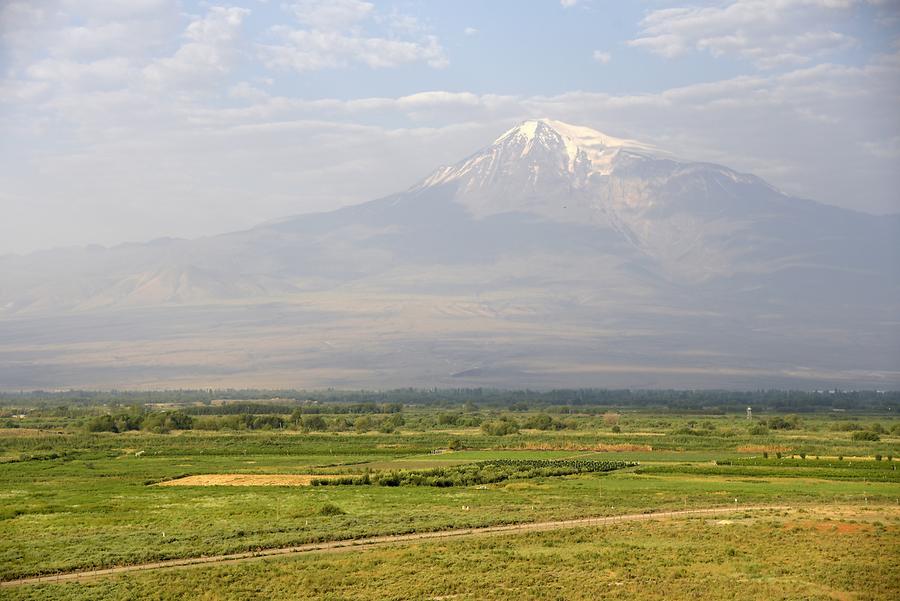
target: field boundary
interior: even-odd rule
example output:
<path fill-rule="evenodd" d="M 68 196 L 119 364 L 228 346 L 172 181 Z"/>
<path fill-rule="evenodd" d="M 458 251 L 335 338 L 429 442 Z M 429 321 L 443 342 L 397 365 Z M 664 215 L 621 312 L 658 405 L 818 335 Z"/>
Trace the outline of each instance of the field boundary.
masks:
<path fill-rule="evenodd" d="M 275 557 L 286 557 L 318 552 L 336 552 L 358 550 L 393 544 L 461 537 L 522 532 L 536 532 L 637 521 L 652 520 L 757 510 L 782 510 L 795 508 L 787 505 L 748 505 L 744 506 L 725 506 L 696 509 L 637 513 L 541 522 L 531 522 L 391 535 L 385 535 L 354 539 L 345 539 L 220 555 L 183 558 L 89 570 L 52 574 L 0 581 L 0 587 L 12 587 L 33 584 L 79 581 L 130 572 L 165 569 L 203 565 L 237 563 Z"/>

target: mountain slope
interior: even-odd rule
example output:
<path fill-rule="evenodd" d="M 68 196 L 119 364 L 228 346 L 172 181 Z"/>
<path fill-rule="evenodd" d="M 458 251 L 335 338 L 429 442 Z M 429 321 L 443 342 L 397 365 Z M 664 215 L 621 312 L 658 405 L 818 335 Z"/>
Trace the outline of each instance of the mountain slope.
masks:
<path fill-rule="evenodd" d="M 178 380 L 193 383 L 278 382 L 293 385 L 391 385 L 465 382 L 501 385 L 603 385 L 768 385 L 810 381 L 880 385 L 900 381 L 900 259 L 900 218 L 871 216 L 789 197 L 756 177 L 711 164 L 683 161 L 651 146 L 551 120 L 532 120 L 508 130 L 490 145 L 454 165 L 442 167 L 406 192 L 333 212 L 299 216 L 239 232 L 195 240 L 165 240 L 110 248 L 68 249 L 0 260 L 0 386 L 100 385 L 96 369 L 77 366 L 107 361 L 100 340 L 109 341 L 123 361 L 120 380 L 158 386 Z M 141 321 L 140 353 L 125 332 Z M 94 359 L 73 359 L 74 347 L 95 349 Z M 225 355 L 203 354 L 215 339 Z M 197 315 L 221 315 L 213 324 Z M 248 336 L 261 344 L 247 349 Z"/>

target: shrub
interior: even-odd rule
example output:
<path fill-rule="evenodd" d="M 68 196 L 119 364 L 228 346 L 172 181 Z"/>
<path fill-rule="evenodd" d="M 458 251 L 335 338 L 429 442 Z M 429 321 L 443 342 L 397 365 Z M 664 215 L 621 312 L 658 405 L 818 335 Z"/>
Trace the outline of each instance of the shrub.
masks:
<path fill-rule="evenodd" d="M 338 506 L 331 503 L 327 503 L 318 510 L 318 514 L 324 516 L 328 516 L 343 515 L 347 513 Z"/>
<path fill-rule="evenodd" d="M 522 427 L 529 429 L 547 430 L 556 429 L 560 429 L 557 422 L 548 415 L 543 413 L 528 417 L 524 422 Z"/>
<path fill-rule="evenodd" d="M 301 418 L 302 429 L 306 431 L 324 431 L 328 428 L 326 421 L 319 415 L 306 415 Z"/>
<path fill-rule="evenodd" d="M 611 432 L 616 433 L 620 433 L 621 431 L 621 429 L 619 425 L 613 425 L 611 429 Z"/>
<path fill-rule="evenodd" d="M 372 419 L 367 415 L 357 418 L 354 422 L 354 430 L 358 433 L 364 433 L 370 431 L 373 427 L 374 424 Z"/>
<path fill-rule="evenodd" d="M 518 433 L 519 429 L 516 423 L 507 419 L 503 419 L 499 420 L 482 422 L 481 428 L 484 433 L 491 436 L 503 436 Z"/>
<path fill-rule="evenodd" d="M 880 441 L 880 437 L 877 433 L 870 431 L 855 431 L 851 436 L 852 440 L 857 441 L 873 441 L 875 442 Z"/>
<path fill-rule="evenodd" d="M 771 429 L 779 429 L 790 430 L 799 429 L 801 426 L 801 422 L 798 416 L 794 415 L 784 417 L 776 416 L 768 420 L 768 427 Z"/>
<path fill-rule="evenodd" d="M 192 429 L 193 425 L 193 418 L 180 411 L 171 411 L 173 412 L 151 413 L 146 415 L 143 420 L 141 427 L 145 430 L 156 433 L 166 433 L 172 430 L 185 430 Z"/>
<path fill-rule="evenodd" d="M 832 424 L 830 429 L 834 431 L 857 431 L 863 429 L 861 425 L 857 423 L 851 422 L 839 422 Z"/>

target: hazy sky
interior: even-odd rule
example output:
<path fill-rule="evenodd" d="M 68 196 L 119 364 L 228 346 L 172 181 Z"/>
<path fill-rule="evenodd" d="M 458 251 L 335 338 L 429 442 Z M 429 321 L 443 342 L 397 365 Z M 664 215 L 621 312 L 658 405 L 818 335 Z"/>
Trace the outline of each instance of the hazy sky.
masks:
<path fill-rule="evenodd" d="M 463 158 L 518 121 L 533 117 L 550 117 L 650 142 L 689 158 L 717 162 L 760 175 L 787 192 L 841 206 L 880 213 L 900 210 L 900 0 L 726 0 L 677 3 L 660 0 L 468 0 L 373 2 L 358 0 L 248 0 L 218 3 L 169 0 L 0 0 L 0 254 L 86 243 L 108 244 L 166 236 L 192 237 L 243 228 L 273 218 L 360 202 L 409 187 L 439 165 Z"/>

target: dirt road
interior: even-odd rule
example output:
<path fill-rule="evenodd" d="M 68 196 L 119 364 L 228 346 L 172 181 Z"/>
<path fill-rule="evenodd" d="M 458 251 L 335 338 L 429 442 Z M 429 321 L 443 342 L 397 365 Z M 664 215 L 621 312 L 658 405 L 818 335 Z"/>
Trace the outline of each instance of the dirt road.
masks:
<path fill-rule="evenodd" d="M 378 536 L 360 539 L 339 540 L 223 555 L 177 559 L 100 569 L 24 578 L 0 582 L 0 588 L 42 583 L 78 581 L 142 570 L 166 569 L 207 564 L 221 564 L 242 562 L 274 557 L 284 557 L 316 552 L 337 552 L 359 550 L 393 544 L 415 541 L 519 532 L 535 532 L 587 526 L 595 526 L 623 522 L 661 519 L 713 514 L 724 514 L 752 510 L 788 509 L 788 506 L 763 505 L 759 506 L 734 506 L 699 509 L 585 518 L 557 521 L 537 522 L 393 535 Z"/>

